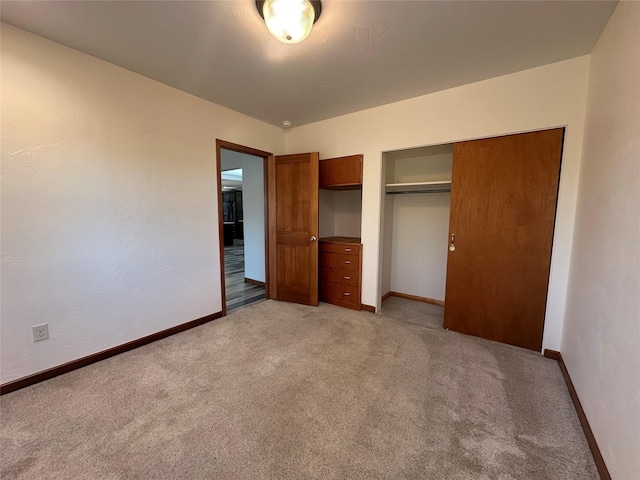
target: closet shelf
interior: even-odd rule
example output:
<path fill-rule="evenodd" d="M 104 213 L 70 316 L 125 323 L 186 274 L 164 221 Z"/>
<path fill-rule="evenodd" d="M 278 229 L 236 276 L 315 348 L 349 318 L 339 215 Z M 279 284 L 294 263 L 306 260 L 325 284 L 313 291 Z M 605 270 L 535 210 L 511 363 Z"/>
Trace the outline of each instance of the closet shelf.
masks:
<path fill-rule="evenodd" d="M 451 190 L 451 180 L 445 181 L 414 182 L 392 183 L 385 184 L 386 189 L 386 193 L 405 193 L 416 192 L 414 193 L 423 192 L 431 192 L 435 193 L 440 192 L 447 192 Z"/>

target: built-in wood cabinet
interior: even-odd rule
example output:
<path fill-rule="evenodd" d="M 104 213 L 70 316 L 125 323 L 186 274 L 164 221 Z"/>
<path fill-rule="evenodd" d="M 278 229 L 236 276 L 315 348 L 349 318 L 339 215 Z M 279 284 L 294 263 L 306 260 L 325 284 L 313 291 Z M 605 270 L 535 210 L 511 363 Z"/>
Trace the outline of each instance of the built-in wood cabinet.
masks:
<path fill-rule="evenodd" d="M 362 246 L 360 238 L 346 237 L 328 237 L 319 239 L 319 300 L 355 310 L 361 310 L 361 282 L 362 260 Z"/>
<path fill-rule="evenodd" d="M 319 243 L 319 300 L 352 309 L 361 310 L 362 243 L 359 237 L 362 218 L 362 200 L 363 154 L 320 160 L 319 165 L 320 210 L 320 231 L 321 237 Z"/>
<path fill-rule="evenodd" d="M 362 187 L 363 163 L 363 155 L 348 156 L 321 160 L 319 164 L 319 184 L 320 188 L 333 190 L 350 189 L 357 189 Z"/>

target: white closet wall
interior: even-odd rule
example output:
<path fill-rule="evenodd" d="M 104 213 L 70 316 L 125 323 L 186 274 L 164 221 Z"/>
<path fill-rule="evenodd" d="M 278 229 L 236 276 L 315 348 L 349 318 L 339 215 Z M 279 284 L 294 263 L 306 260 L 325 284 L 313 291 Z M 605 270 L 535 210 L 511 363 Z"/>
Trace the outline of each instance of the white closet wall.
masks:
<path fill-rule="evenodd" d="M 386 195 L 384 201 L 383 207 L 384 211 L 383 222 L 381 228 L 383 229 L 382 242 L 382 256 L 380 264 L 381 272 L 381 280 L 380 290 L 382 295 L 392 291 L 391 284 L 392 257 L 393 247 L 393 215 L 394 199 L 397 195 Z"/>
<path fill-rule="evenodd" d="M 450 201 L 450 192 L 428 193 L 386 194 L 385 205 L 383 275 L 382 279 L 383 293 L 390 291 L 443 301 L 445 296 L 446 271 Z M 452 145 L 444 145 L 386 153 L 386 184 L 425 182 L 451 181 Z M 403 190 L 402 186 L 394 189 Z M 430 187 L 417 187 L 426 189 Z"/>
<path fill-rule="evenodd" d="M 391 270 L 391 291 L 444 301 L 445 293 L 447 254 L 447 243 L 450 205 L 450 193 L 397 195 L 394 201 Z"/>

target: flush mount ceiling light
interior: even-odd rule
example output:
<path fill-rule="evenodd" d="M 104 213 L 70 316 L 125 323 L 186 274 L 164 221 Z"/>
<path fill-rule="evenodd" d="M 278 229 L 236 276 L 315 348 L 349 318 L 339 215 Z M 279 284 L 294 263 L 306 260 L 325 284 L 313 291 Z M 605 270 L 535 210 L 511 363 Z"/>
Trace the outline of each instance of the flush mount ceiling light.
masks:
<path fill-rule="evenodd" d="M 291 44 L 295 44 L 300 42 L 308 36 L 314 24 L 321 14 L 321 2 L 318 0 L 256 0 L 256 5 L 259 12 L 265 21 L 267 27 L 273 36 L 284 43 Z"/>

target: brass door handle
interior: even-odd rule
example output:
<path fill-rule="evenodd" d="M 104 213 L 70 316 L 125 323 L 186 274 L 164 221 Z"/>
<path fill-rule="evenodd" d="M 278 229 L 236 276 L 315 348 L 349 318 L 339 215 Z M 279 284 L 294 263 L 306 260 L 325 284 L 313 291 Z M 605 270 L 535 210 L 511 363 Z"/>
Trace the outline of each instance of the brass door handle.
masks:
<path fill-rule="evenodd" d="M 316 236 L 311 236 L 308 240 L 311 242 L 315 241 L 317 240 Z"/>
<path fill-rule="evenodd" d="M 449 249 L 450 252 L 454 252 L 456 250 L 455 243 L 455 234 L 452 233 L 451 235 Z"/>

